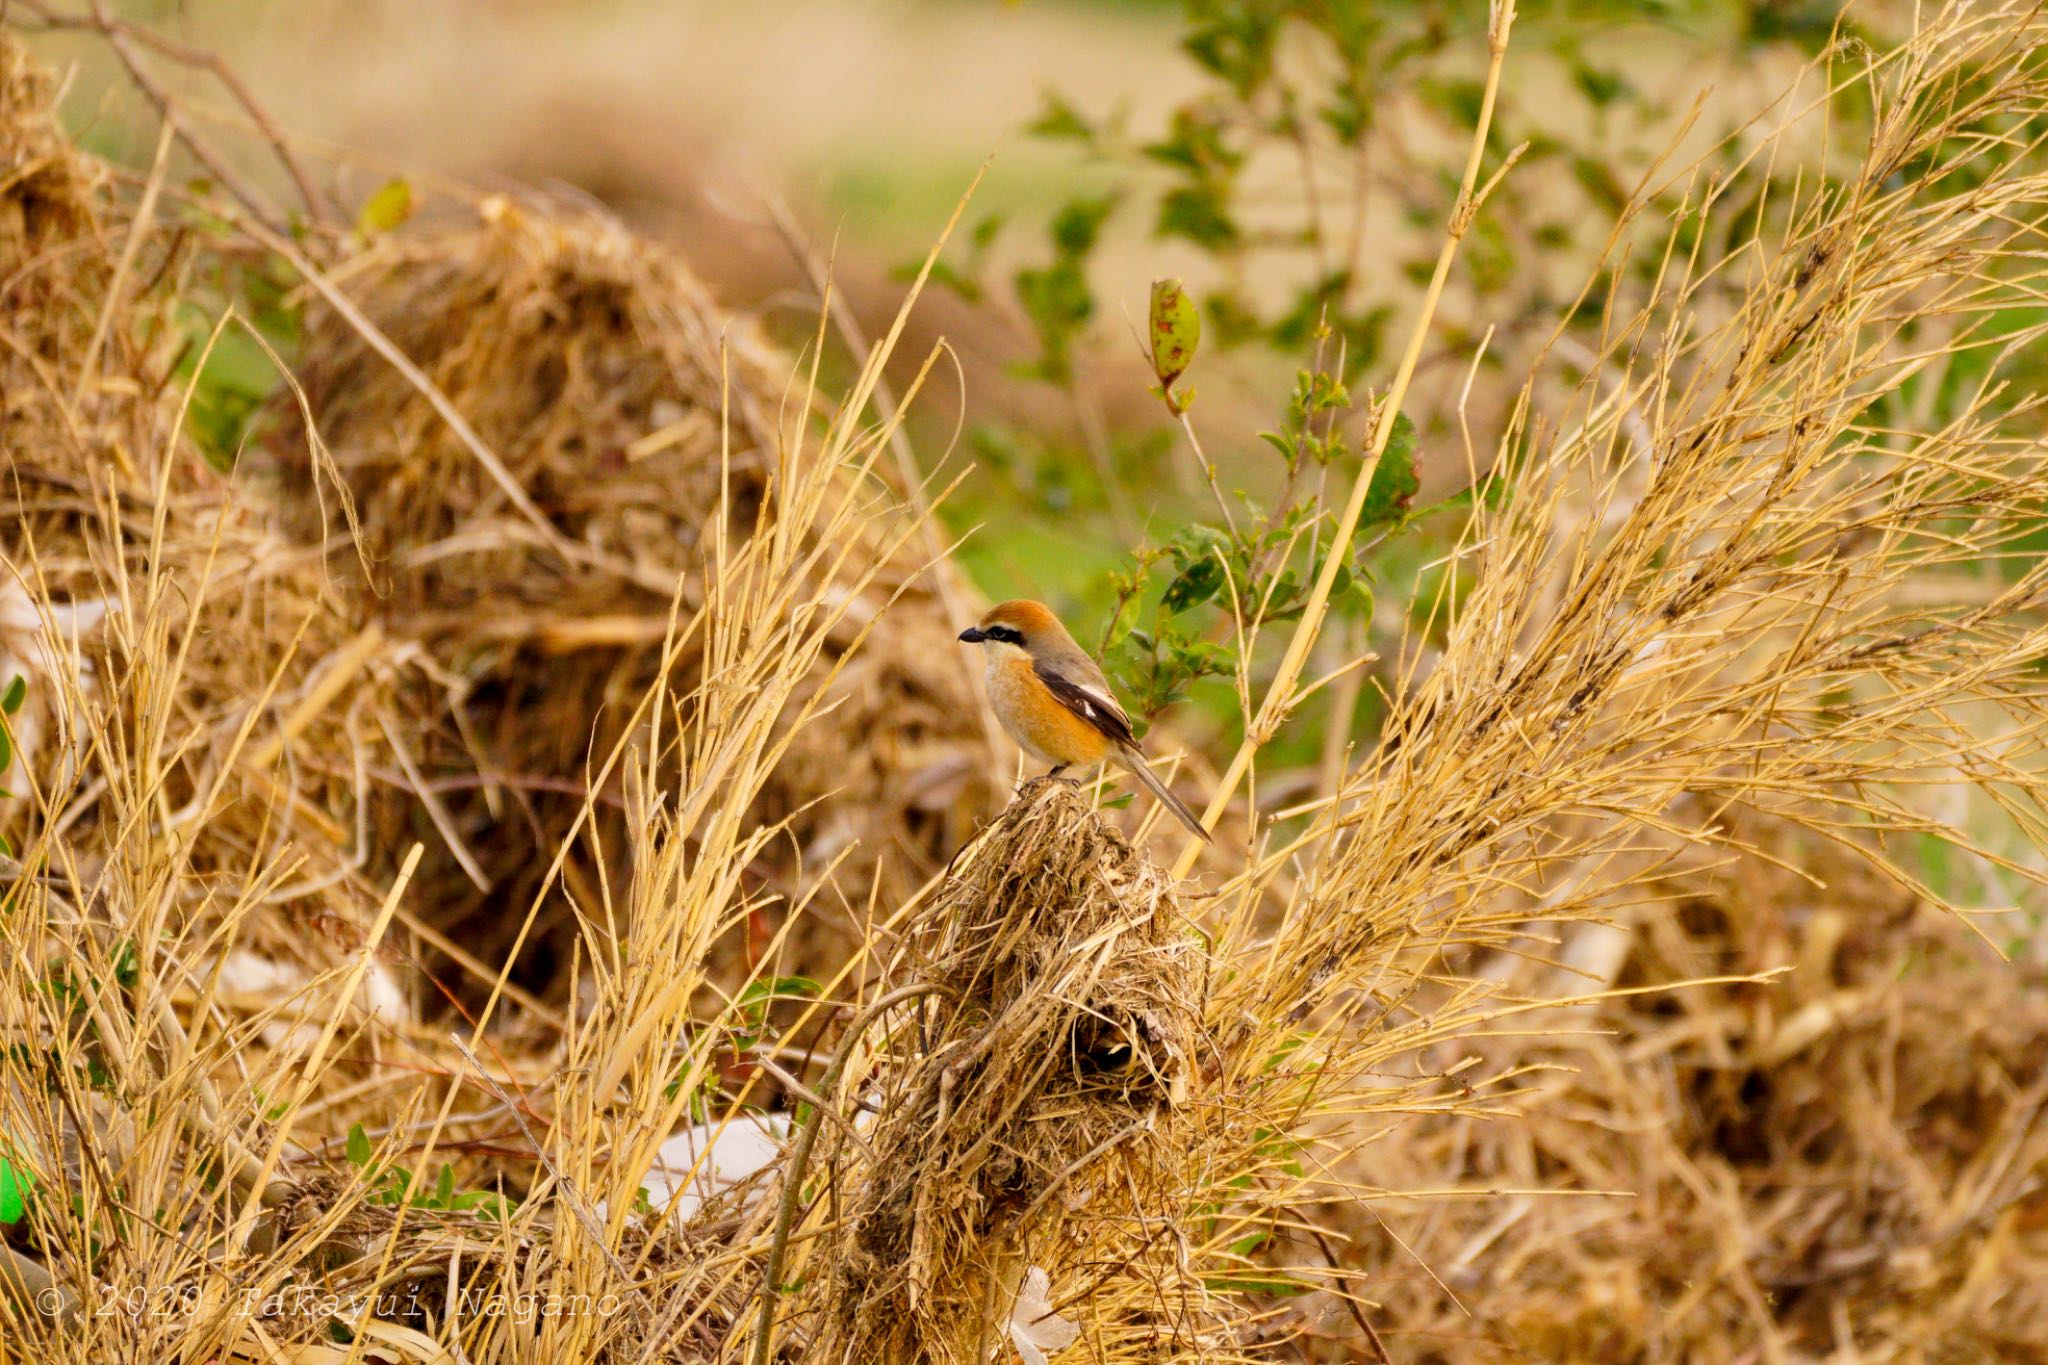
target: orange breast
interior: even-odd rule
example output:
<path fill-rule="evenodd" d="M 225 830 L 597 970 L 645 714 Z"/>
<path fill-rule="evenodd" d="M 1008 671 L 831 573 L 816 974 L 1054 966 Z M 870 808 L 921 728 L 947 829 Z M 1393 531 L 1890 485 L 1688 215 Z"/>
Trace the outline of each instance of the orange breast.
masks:
<path fill-rule="evenodd" d="M 1036 676 L 1028 659 L 1020 655 L 991 657 L 986 677 L 992 706 L 1006 731 L 1031 755 L 1048 764 L 1095 765 L 1109 757 L 1111 745 L 1107 737 L 1056 700 Z"/>

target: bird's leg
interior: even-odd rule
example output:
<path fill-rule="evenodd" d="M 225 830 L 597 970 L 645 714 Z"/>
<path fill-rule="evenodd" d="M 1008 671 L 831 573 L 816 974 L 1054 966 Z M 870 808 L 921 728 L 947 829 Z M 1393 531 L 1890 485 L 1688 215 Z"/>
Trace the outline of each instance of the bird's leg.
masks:
<path fill-rule="evenodd" d="M 1055 765 L 1046 772 L 1038 777 L 1026 780 L 1019 788 L 1020 792 L 1052 781 L 1065 781 L 1070 785 L 1078 785 L 1076 779 L 1063 779 L 1060 775 L 1072 765 L 1065 763 Z"/>

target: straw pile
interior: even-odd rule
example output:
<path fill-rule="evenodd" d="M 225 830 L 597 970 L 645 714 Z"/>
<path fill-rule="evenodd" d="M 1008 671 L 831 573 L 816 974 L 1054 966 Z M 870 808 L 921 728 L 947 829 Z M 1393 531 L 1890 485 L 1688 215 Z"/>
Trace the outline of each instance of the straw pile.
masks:
<path fill-rule="evenodd" d="M 9 903 L 1 1162 L 45 1192 L 0 1248 L 0 1294 L 22 1329 L 76 1336 L 87 1357 L 257 1351 L 333 1340 L 330 1312 L 247 1310 L 251 1287 L 386 1303 L 379 1267 L 439 1266 L 438 1284 L 499 1300 L 592 1267 L 549 1243 L 553 1206 L 478 1254 L 475 1211 L 367 1206 L 376 1173 L 436 1142 L 468 1196 L 509 1208 L 534 1190 L 534 1155 L 504 1146 L 503 1113 L 430 1115 L 474 1081 L 471 1057 L 414 1019 L 436 999 L 408 970 L 428 954 L 443 987 L 516 1004 L 492 1034 L 500 1083 L 530 1098 L 555 1082 L 562 1018 L 508 975 L 526 912 L 560 956 L 527 963 L 526 980 L 558 991 L 580 951 L 587 993 L 653 991 L 665 1024 L 641 1033 L 658 1098 L 721 970 L 728 995 L 765 954 L 797 961 L 844 934 L 842 918 L 796 916 L 850 860 L 863 871 L 858 903 L 942 866 L 986 788 L 978 721 L 933 587 L 872 443 L 805 416 L 724 457 L 713 412 L 730 400 L 714 315 L 680 265 L 604 223 L 487 211 L 483 228 L 430 240 L 482 271 L 478 315 L 538 321 L 468 372 L 386 307 L 405 252 L 392 241 L 352 264 L 374 309 L 474 404 L 548 504 L 540 524 L 461 496 L 465 470 L 430 463 L 447 516 L 423 515 L 420 492 L 380 497 L 369 430 L 402 433 L 408 458 L 435 454 L 407 386 L 332 377 L 365 319 L 314 312 L 307 333 L 309 396 L 353 463 L 346 475 L 301 425 L 298 461 L 287 454 L 295 392 L 270 417 L 271 447 L 230 475 L 174 435 L 185 386 L 176 367 L 208 346 L 165 325 L 188 305 L 177 261 L 213 248 L 179 226 L 187 207 L 159 176 L 128 190 L 61 139 L 41 102 L 49 88 L 7 42 L 5 227 L 7 477 L 0 666 L 29 676 L 2 801 Z M 622 1124 L 613 1093 L 580 1092 L 592 1108 L 579 1126 L 559 1099 L 556 1128 L 584 1162 L 674 1127 L 665 1102 Z M 571 1324 L 627 1357 L 697 1358 L 708 1326 L 672 1334 L 638 1313 Z M 180 1313 L 77 1317 L 100 1284 L 179 1296 Z M 121 1268 L 93 1265 L 112 1199 L 164 1212 L 125 1241 Z M 608 421 L 520 440 L 527 414 L 622 402 Z M 387 1343 L 449 1310 L 426 1291 L 370 1326 Z M 622 1228 L 637 1263 L 674 1283 L 678 1243 Z M 584 1180 L 626 1182 L 613 1201 L 623 1217 L 646 1162 L 629 1158 Z M 379 1156 L 337 1174 L 344 1134 L 359 1120 Z M 555 849 L 580 822 L 587 860 L 547 879 Z M 238 1247 L 262 1260 L 227 1293 L 214 1268 Z M 474 870 L 510 923 L 497 937 L 466 916 L 484 896 Z M 471 1347 L 491 1351 L 530 1323 L 489 1318 Z M 606 1064 L 634 1050 L 606 1031 L 583 1031 Z M 405 306 L 445 325 L 443 298 L 408 294 Z M 729 1280 L 692 1298 L 708 1313 L 738 1293 Z M 631 958 L 607 931 L 636 923 Z M 750 383 L 773 358 L 749 343 Z M 704 876 L 686 895 L 662 878 Z M 853 783 L 861 800 L 820 804 Z"/>
<path fill-rule="evenodd" d="M 0 686 L 20 674 L 28 690 L 15 716 L 5 835 L 30 866 L 52 865 L 76 900 L 58 919 L 114 895 L 99 927 L 58 923 L 52 955 L 98 961 L 135 938 L 125 928 L 190 935 L 188 967 L 221 998 L 253 1011 L 256 1031 L 271 1044 L 296 1037 L 290 996 L 359 947 L 388 866 L 371 854 L 360 818 L 366 780 L 357 736 L 393 705 L 394 663 L 339 609 L 320 558 L 277 533 L 269 506 L 181 438 L 189 369 L 202 367 L 223 332 L 191 334 L 185 286 L 202 251 L 162 165 L 137 192 L 118 192 L 113 175 L 67 143 L 45 104 L 51 88 L 10 40 L 0 45 L 5 70 L 4 143 L 12 157 L 0 219 L 0 274 L 7 288 L 6 344 L 0 351 L 7 484 L 0 494 Z M 362 997 L 387 1019 L 409 1015 L 403 955 L 387 955 L 365 974 Z"/>
<path fill-rule="evenodd" d="M 1 36 L 0 290 L 6 301 L 0 380 L 6 482 L 0 528 L 0 677 L 21 683 L 0 803 L 8 946 L 0 1013 L 7 1063 L 0 1149 L 11 1194 L 0 1271 L 17 1331 L 45 1332 L 79 1320 L 102 1248 L 131 1208 L 155 1209 L 169 1240 L 151 1247 L 123 1237 L 146 1282 L 167 1291 L 201 1271 L 204 1250 L 178 1233 L 196 1201 L 245 1201 L 251 1211 L 282 1206 L 292 1191 L 283 1169 L 302 1149 L 251 1135 L 307 1049 L 303 987 L 344 960 L 362 964 L 331 1003 L 338 1014 L 404 1027 L 405 1004 L 383 961 L 363 961 L 365 908 L 338 852 L 346 828 L 297 789 L 273 730 L 334 636 L 309 559 L 271 535 L 228 478 L 177 439 L 180 275 L 195 246 L 158 217 L 164 183 L 154 178 L 134 201 L 114 192 L 113 177 L 62 141 L 47 110 L 48 86 Z M 176 1320 L 135 1315 L 101 1325 L 96 1350 L 130 1358 L 157 1352 Z M 268 989 L 249 992 L 252 963 Z"/>
<path fill-rule="evenodd" d="M 16 845 L 51 837 L 41 855 L 78 858 L 85 883 L 102 887 L 123 859 L 171 849 L 181 876 L 246 887 L 254 868 L 283 863 L 277 880 L 299 882 L 312 849 L 336 850 L 345 828 L 272 767 L 283 748 L 268 734 L 252 739 L 266 715 L 287 711 L 338 637 L 309 558 L 272 536 L 229 479 L 172 437 L 180 405 L 175 366 L 200 347 L 172 324 L 180 302 L 169 284 L 191 253 L 190 242 L 114 194 L 107 173 L 64 141 L 44 104 L 50 88 L 11 42 L 0 42 L 6 75 L 0 139 L 15 155 L 0 203 L 0 275 L 7 283 L 7 345 L 0 349 L 1 435 L 7 458 L 4 519 L 0 519 L 0 675 L 26 679 L 23 709 L 10 718 L 17 766 L 8 775 Z M 330 876 L 323 890 L 274 897 L 310 919 L 353 909 L 346 877 Z M 287 961 L 322 953 L 302 932 L 260 920 L 247 926 Z"/>
<path fill-rule="evenodd" d="M 81 376 L 54 368 L 66 357 L 85 359 L 100 321 L 98 306 L 114 269 L 119 246 L 101 220 L 106 207 L 104 173 L 61 134 L 49 109 L 52 80 L 10 39 L 0 40 L 0 126 L 7 135 L 0 149 L 0 279 L 6 290 L 9 344 L 0 353 L 4 403 L 0 403 L 0 435 L 9 451 L 27 451 L 52 442 L 78 445 L 97 435 L 116 441 L 133 456 L 132 431 L 109 417 L 106 386 L 89 386 L 80 396 L 92 399 L 83 413 L 72 413 L 69 389 Z M 111 342 L 118 362 L 132 338 L 119 333 L 101 338 L 101 347 Z M 125 392 L 120 415 L 132 417 L 147 395 Z"/>
<path fill-rule="evenodd" d="M 823 1359 L 979 1361 L 1003 1336 L 1026 1276 L 1063 1284 L 1094 1266 L 1114 1266 L 1124 1292 L 1106 1287 L 1079 1306 L 1076 1328 L 1100 1348 L 1158 1338 L 1193 1346 L 1209 1322 L 1202 1289 L 1149 1224 L 1163 1211 L 1138 1193 L 1182 1187 L 1198 1131 L 1181 1112 L 1209 1049 L 1199 1013 L 1205 962 L 1168 879 L 1098 814 L 1071 783 L 1042 779 L 1030 785 L 968 853 L 911 930 L 927 1000 L 908 1029 L 917 1060 L 888 1068 L 867 1098 L 881 1114 L 847 1175 L 844 1225 L 827 1233 L 829 1274 L 815 1348 Z M 835 1160 L 854 1156 L 843 1131 Z"/>
<path fill-rule="evenodd" d="M 1534 1020 L 1586 1035 L 1484 1050 L 1488 1061 L 1559 1068 L 1495 1118 L 1458 1117 L 1403 1126 L 1375 1148 L 1373 1179 L 1393 1189 L 1486 1183 L 1518 1192 L 1497 1202 L 1399 1206 L 1384 1214 L 1405 1245 L 1395 1246 L 1359 1215 L 1343 1219 L 1385 1313 L 1383 1330 L 1404 1361 L 1633 1360 L 1896 1358 L 2001 1361 L 2034 1358 L 2048 1314 L 2048 1127 L 2041 1114 L 2048 1097 L 2048 993 L 2038 976 L 2015 971 L 1968 927 L 1836 852 L 1799 848 L 1798 873 L 1761 857 L 1665 883 L 1668 903 L 1586 931 L 1606 960 L 1578 959 L 1632 995 Z M 1535 997 L 1558 994 L 1557 971 L 1522 966 L 1513 988 Z M 1775 973 L 1741 987 L 1664 989 L 1671 981 Z M 1781 854 L 1768 828 L 1750 827 L 1741 836 Z"/>
<path fill-rule="evenodd" d="M 716 546 L 766 532 L 803 535 L 773 503 L 784 431 L 810 422 L 787 366 L 746 319 L 723 315 L 681 261 L 591 212 L 558 214 L 488 200 L 475 223 L 381 240 L 336 272 L 367 318 L 465 415 L 493 458 L 487 463 L 349 318 L 315 304 L 297 372 L 320 437 L 351 497 L 370 571 L 343 551 L 328 565 L 352 621 L 372 624 L 416 660 L 404 706 L 408 773 L 387 773 L 372 825 L 381 848 L 428 838 L 423 888 L 438 930 L 495 963 L 512 947 L 557 846 L 578 822 L 587 777 L 623 737 L 626 718 L 657 678 L 665 643 L 706 601 L 699 568 Z M 898 900 L 941 866 L 991 799 L 979 709 L 950 637 L 949 585 L 905 552 L 849 604 L 849 620 L 869 626 L 889 607 L 888 625 L 859 656 L 836 660 L 830 718 L 799 731 L 753 814 L 788 827 L 788 842 L 752 872 L 790 904 L 833 877 L 851 903 Z M 615 779 L 564 869 L 571 899 L 589 914 L 602 882 L 622 880 L 627 839 Z M 318 461 L 289 394 L 280 396 L 273 450 L 284 465 L 284 500 L 309 544 L 324 530 Z M 558 986 L 578 932 L 574 916 L 554 907 L 534 926 L 514 977 L 538 990 Z M 847 919 L 820 917 L 792 947 L 789 968 L 812 970 L 845 956 Z M 671 658 L 667 686 L 687 697 L 698 673 L 693 644 Z M 433 831 L 409 825 L 429 796 L 437 797 Z M 877 484 L 845 496 L 885 495 Z"/>

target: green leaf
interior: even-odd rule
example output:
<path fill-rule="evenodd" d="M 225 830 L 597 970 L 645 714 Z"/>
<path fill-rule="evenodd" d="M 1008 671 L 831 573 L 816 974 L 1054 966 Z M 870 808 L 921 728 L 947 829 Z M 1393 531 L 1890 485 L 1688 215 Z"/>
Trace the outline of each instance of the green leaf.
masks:
<path fill-rule="evenodd" d="M 435 1207 L 450 1208 L 455 1190 L 455 1176 L 452 1166 L 444 1163 L 440 1169 L 435 1192 Z"/>
<path fill-rule="evenodd" d="M 1229 210 L 1227 189 L 1220 182 L 1205 181 L 1174 189 L 1161 197 L 1153 233 L 1160 238 L 1181 237 L 1209 251 L 1225 251 L 1239 244 L 1240 231 Z"/>
<path fill-rule="evenodd" d="M 970 243 L 976 258 L 980 257 L 992 244 L 1006 223 L 1006 216 L 1000 213 L 990 213 L 979 220 L 971 230 Z"/>
<path fill-rule="evenodd" d="M 934 285 L 948 289 L 970 304 L 980 303 L 984 292 L 981 283 L 970 274 L 941 259 L 931 262 L 928 279 Z M 904 283 L 914 281 L 925 268 L 924 260 L 919 258 L 900 263 L 891 270 L 891 278 Z"/>
<path fill-rule="evenodd" d="M 27 678 L 23 675 L 17 675 L 9 684 L 4 693 L 0 695 L 0 713 L 11 714 L 17 713 L 25 700 L 27 689 Z"/>
<path fill-rule="evenodd" d="M 351 1126 L 348 1132 L 346 1142 L 346 1158 L 350 1164 L 360 1170 L 367 1168 L 373 1153 L 372 1144 L 362 1124 L 356 1123 Z"/>
<path fill-rule="evenodd" d="M 139 979 L 139 962 L 133 939 L 123 939 L 116 945 L 112 960 L 113 975 L 118 984 L 125 989 L 134 987 Z"/>
<path fill-rule="evenodd" d="M 1111 623 L 1105 639 L 1105 650 L 1113 648 L 1122 642 L 1134 628 L 1141 606 L 1141 600 L 1134 595 L 1124 600 L 1116 616 Z"/>
<path fill-rule="evenodd" d="M 356 233 L 365 238 L 397 228 L 411 216 L 414 206 L 410 183 L 399 177 L 385 183 L 364 202 L 355 225 Z"/>
<path fill-rule="evenodd" d="M 1205 187 L 1210 193 L 1223 193 L 1227 181 L 1243 163 L 1244 153 L 1228 143 L 1229 113 L 1211 104 L 1184 105 L 1174 111 L 1166 136 L 1142 148 L 1143 155 L 1187 177 L 1195 187 Z"/>
<path fill-rule="evenodd" d="M 1049 267 L 1020 269 L 1012 278 L 1017 298 L 1038 335 L 1042 354 L 1035 364 L 1035 372 L 1041 377 L 1060 383 L 1071 373 L 1071 352 L 1074 338 L 1094 313 L 1094 298 L 1083 270 L 1071 259 L 1062 257 Z"/>
<path fill-rule="evenodd" d="M 28 1198 L 36 1182 L 33 1172 L 5 1157 L 0 1157 L 0 1224 L 14 1224 L 26 1215 Z"/>
<path fill-rule="evenodd" d="M 1279 1297 L 1299 1296 L 1311 1292 L 1313 1286 L 1277 1271 L 1269 1278 L 1245 1277 L 1205 1278 L 1205 1285 L 1218 1292 L 1252 1294 L 1262 1294 Z"/>
<path fill-rule="evenodd" d="M 1086 144 L 1092 142 L 1095 136 L 1095 130 L 1074 106 L 1055 92 L 1047 92 L 1042 112 L 1026 129 L 1031 134 L 1040 138 L 1072 140 Z"/>
<path fill-rule="evenodd" d="M 1299 612 L 1305 605 L 1305 591 L 1294 569 L 1283 569 L 1273 580 L 1270 592 L 1260 591 L 1258 597 L 1271 603 L 1265 619 L 1281 619 Z"/>
<path fill-rule="evenodd" d="M 778 999 L 815 999 L 823 990 L 817 982 L 808 977 L 791 976 L 760 979 L 749 983 L 735 1000 L 734 1010 L 745 1027 L 735 1027 L 729 1043 L 736 1050 L 743 1050 L 756 1044 L 768 1026 L 768 1013 L 771 1003 Z"/>
<path fill-rule="evenodd" d="M 1235 658 L 1228 647 L 1213 641 L 1193 641 L 1176 647 L 1174 654 L 1174 662 L 1189 682 L 1231 671 Z"/>
<path fill-rule="evenodd" d="M 1223 585 L 1225 578 L 1222 566 L 1215 558 L 1205 558 L 1191 563 L 1168 584 L 1162 599 L 1162 608 L 1171 614 L 1180 614 L 1211 599 Z"/>
<path fill-rule="evenodd" d="M 1412 422 L 1405 413 L 1397 413 L 1384 451 L 1369 486 L 1360 527 L 1398 520 L 1410 509 L 1421 482 L 1415 470 L 1416 431 Z"/>
<path fill-rule="evenodd" d="M 488 1219 L 503 1220 L 517 1203 L 490 1191 L 461 1192 L 453 1197 L 450 1207 L 458 1211 L 473 1211 Z"/>
<path fill-rule="evenodd" d="M 1279 5 L 1188 5 L 1191 24 L 1182 42 L 1183 49 L 1201 66 L 1227 83 L 1240 101 L 1248 102 L 1250 96 L 1270 79 L 1273 71 L 1274 53 L 1286 8 Z"/>
<path fill-rule="evenodd" d="M 822 992 L 822 987 L 814 979 L 803 976 L 784 976 L 757 980 L 748 984 L 739 995 L 737 1003 L 742 1006 L 773 999 L 816 999 Z"/>
<path fill-rule="evenodd" d="M 1162 387 L 1170 391 L 1175 381 L 1190 367 L 1200 342 L 1201 322 L 1199 311 L 1178 278 L 1154 280 L 1151 292 L 1150 333 L 1153 367 Z"/>
<path fill-rule="evenodd" d="M 1075 199 L 1062 207 L 1054 217 L 1051 230 L 1056 250 L 1064 257 L 1076 260 L 1094 249 L 1102 224 L 1119 204 L 1119 196 L 1113 194 L 1094 198 Z"/>
<path fill-rule="evenodd" d="M 179 326 L 190 341 L 175 373 L 180 382 L 191 384 L 192 396 L 189 420 L 205 457 L 215 468 L 224 471 L 232 469 L 252 426 L 267 399 L 283 385 L 278 369 L 261 345 L 242 327 L 232 327 L 220 334 L 210 353 L 203 350 L 215 320 L 194 304 L 180 309 Z M 272 337 L 272 345 L 288 355 L 290 347 L 277 345 L 282 338 Z"/>
<path fill-rule="evenodd" d="M 1634 92 L 1632 84 L 1619 72 L 1601 69 L 1584 63 L 1574 63 L 1571 74 L 1574 83 L 1593 105 L 1603 108 Z"/>
<path fill-rule="evenodd" d="M 1454 126 L 1463 129 L 1477 124 L 1484 97 L 1484 84 L 1473 79 L 1424 79 L 1418 87 L 1418 92 L 1426 105 Z"/>
<path fill-rule="evenodd" d="M 1168 548 L 1179 566 L 1183 567 L 1195 561 L 1228 552 L 1231 547 L 1230 537 L 1218 528 L 1198 522 L 1183 527 L 1176 535 Z"/>
<path fill-rule="evenodd" d="M 1628 193 L 1605 161 L 1583 154 L 1575 154 L 1570 161 L 1571 173 L 1580 186 L 1605 213 L 1618 213 L 1628 203 Z"/>

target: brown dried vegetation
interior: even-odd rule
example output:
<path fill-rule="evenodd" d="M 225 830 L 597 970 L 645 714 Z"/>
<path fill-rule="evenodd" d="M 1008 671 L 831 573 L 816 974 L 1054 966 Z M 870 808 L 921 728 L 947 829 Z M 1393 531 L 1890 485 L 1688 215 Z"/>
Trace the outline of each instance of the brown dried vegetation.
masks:
<path fill-rule="evenodd" d="M 501 201 L 449 207 L 439 226 L 368 242 L 316 232 L 302 252 L 237 204 L 93 165 L 55 134 L 18 52 L 0 44 L 0 256 L 6 473 L 0 661 L 29 677 L 0 823 L 12 846 L 0 960 L 0 1159 L 35 1182 L 0 1251 L 7 1352 L 37 1359 L 825 1361 L 1420 1359 L 2023 1360 L 2047 1351 L 2043 993 L 1991 951 L 1903 850 L 1933 838 L 1983 886 L 2038 898 L 2047 826 L 2039 662 L 2048 651 L 2048 566 L 2023 546 L 2048 506 L 2037 397 L 2005 382 L 2040 342 L 2044 24 L 2031 8 L 1946 9 L 1895 51 L 1841 50 L 1811 78 L 1867 91 L 1878 111 L 1867 155 L 1729 234 L 1726 184 L 1696 183 L 1681 221 L 1619 224 L 1611 250 L 1664 263 L 1640 295 L 1615 286 L 1595 366 L 1539 366 L 1496 453 L 1509 493 L 1475 507 L 1443 650 L 1403 652 L 1382 740 L 1285 821 L 1237 807 L 1249 831 L 1197 882 L 1161 871 L 1077 787 L 1029 785 L 995 818 L 989 753 L 948 640 L 956 596 L 875 402 L 886 337 L 839 401 L 713 306 L 680 263 L 599 218 Z M 190 448 L 176 366 L 188 260 L 281 255 L 310 289 L 305 349 L 261 451 L 224 473 Z M 678 1132 L 745 1134 L 755 1102 L 779 1111 L 770 1155 L 699 1199 L 637 1198 Z M 816 1000 L 745 1013 L 744 985 L 800 960 L 820 978 Z M 450 1174 L 436 1197 L 392 1200 L 391 1163 Z M 1961 394 L 1927 422 L 1934 383 Z"/>

